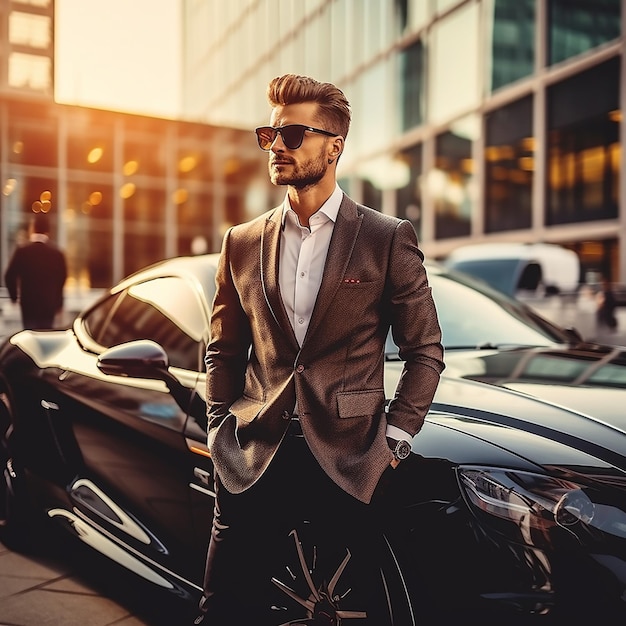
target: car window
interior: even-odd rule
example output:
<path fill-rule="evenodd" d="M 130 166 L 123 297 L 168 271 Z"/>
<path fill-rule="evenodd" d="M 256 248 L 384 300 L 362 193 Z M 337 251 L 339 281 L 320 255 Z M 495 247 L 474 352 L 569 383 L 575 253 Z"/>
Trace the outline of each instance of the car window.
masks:
<path fill-rule="evenodd" d="M 84 326 L 88 334 L 97 342 L 114 305 L 117 301 L 119 294 L 115 294 L 107 297 L 105 299 L 98 302 L 85 314 L 83 320 Z"/>
<path fill-rule="evenodd" d="M 124 294 L 99 339 L 99 343 L 107 347 L 139 339 L 150 339 L 160 344 L 167 352 L 171 365 L 200 372 L 202 347 L 201 342 L 207 324 L 200 299 L 189 282 L 177 277 L 164 277 L 131 286 Z"/>
<path fill-rule="evenodd" d="M 506 297 L 499 298 L 496 292 L 490 291 L 491 295 L 444 274 L 434 274 L 429 276 L 442 330 L 443 343 L 446 349 L 494 346 L 547 346 L 564 340 L 562 333 L 548 321 L 543 320 L 529 309 Z"/>
<path fill-rule="evenodd" d="M 513 295 L 517 287 L 518 277 L 521 270 L 521 266 L 524 262 L 518 259 L 500 259 L 496 260 L 472 260 L 453 262 L 449 266 L 458 271 L 461 271 L 474 277 L 482 280 L 493 287 L 509 295 Z"/>

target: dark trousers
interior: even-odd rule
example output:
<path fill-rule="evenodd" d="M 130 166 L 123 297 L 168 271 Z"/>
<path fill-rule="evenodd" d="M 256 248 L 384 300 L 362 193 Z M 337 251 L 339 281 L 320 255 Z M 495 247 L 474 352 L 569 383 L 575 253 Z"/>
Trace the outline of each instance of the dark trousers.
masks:
<path fill-rule="evenodd" d="M 40 313 L 37 315 L 25 315 L 22 311 L 22 325 L 24 330 L 35 330 L 40 329 L 45 330 L 52 329 L 54 324 L 54 314 L 50 315 Z"/>
<path fill-rule="evenodd" d="M 377 564 L 371 536 L 377 533 L 380 537 L 381 512 L 387 508 L 384 486 L 391 476 L 391 468 L 384 474 L 372 504 L 365 504 L 348 495 L 331 480 L 319 466 L 302 437 L 287 436 L 269 467 L 256 484 L 241 494 L 231 494 L 216 480 L 217 495 L 213 525 L 207 558 L 203 597 L 201 607 L 205 619 L 197 623 L 213 626 L 275 626 L 286 621 L 276 606 L 280 604 L 280 593 L 271 578 L 277 578 L 290 583 L 289 576 L 298 565 L 297 561 L 289 568 L 285 567 L 285 554 L 290 548 L 294 553 L 297 537 L 292 531 L 300 526 L 305 533 L 308 526 L 302 526 L 303 519 L 312 524 L 324 544 L 315 555 L 307 553 L 307 559 L 323 559 L 323 552 L 331 545 L 338 550 L 333 554 L 345 554 L 345 545 L 367 544 L 368 558 L 360 566 L 375 571 Z"/>

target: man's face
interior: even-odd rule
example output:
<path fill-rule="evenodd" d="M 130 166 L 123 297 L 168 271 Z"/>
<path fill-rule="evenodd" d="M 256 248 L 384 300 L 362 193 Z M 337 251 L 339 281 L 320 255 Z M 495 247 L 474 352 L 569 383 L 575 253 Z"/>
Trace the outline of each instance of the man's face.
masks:
<path fill-rule="evenodd" d="M 276 185 L 289 185 L 301 189 L 317 184 L 328 173 L 328 149 L 331 138 L 321 134 L 307 131 L 299 148 L 290 151 L 285 145 L 279 133 L 269 151 L 269 173 L 271 182 Z M 318 108 L 317 103 L 299 103 L 274 107 L 270 119 L 270 125 L 274 127 L 281 127 L 290 124 L 300 124 L 320 129 L 320 122 L 316 115 Z"/>

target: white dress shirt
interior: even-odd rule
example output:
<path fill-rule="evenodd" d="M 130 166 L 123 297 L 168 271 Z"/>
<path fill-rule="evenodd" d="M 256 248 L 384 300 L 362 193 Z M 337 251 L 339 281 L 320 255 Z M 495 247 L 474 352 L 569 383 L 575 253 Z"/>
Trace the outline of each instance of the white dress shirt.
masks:
<path fill-rule="evenodd" d="M 279 266 L 279 285 L 283 302 L 299 345 L 302 347 L 322 280 L 325 263 L 334 227 L 343 195 L 342 191 L 337 184 L 335 190 L 322 206 L 309 218 L 309 227 L 301 225 L 298 217 L 291 207 L 288 196 L 284 199 L 282 219 L 283 227 L 281 238 Z M 411 440 L 411 435 L 393 425 L 387 425 L 387 436 L 396 439 Z"/>

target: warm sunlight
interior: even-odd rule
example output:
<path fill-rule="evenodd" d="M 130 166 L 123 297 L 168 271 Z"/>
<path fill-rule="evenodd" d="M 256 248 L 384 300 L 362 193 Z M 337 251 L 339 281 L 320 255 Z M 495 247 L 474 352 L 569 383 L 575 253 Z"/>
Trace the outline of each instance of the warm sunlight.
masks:
<path fill-rule="evenodd" d="M 180 81 L 181 3 L 176 0 L 56 0 L 56 53 L 55 99 L 59 102 L 165 117 L 177 117 L 179 111 Z"/>

